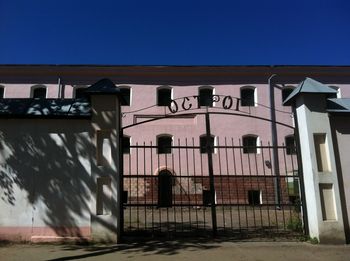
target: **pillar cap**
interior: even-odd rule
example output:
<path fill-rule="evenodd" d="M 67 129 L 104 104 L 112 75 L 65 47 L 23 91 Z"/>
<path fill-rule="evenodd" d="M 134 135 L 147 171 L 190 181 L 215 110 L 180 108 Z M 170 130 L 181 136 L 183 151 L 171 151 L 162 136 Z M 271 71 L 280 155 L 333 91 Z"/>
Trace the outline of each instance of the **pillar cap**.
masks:
<path fill-rule="evenodd" d="M 298 87 L 293 90 L 291 94 L 287 97 L 283 103 L 283 105 L 290 105 L 293 103 L 297 96 L 298 96 L 302 93 L 312 93 L 335 94 L 338 92 L 328 86 L 321 83 L 313 79 L 307 77 L 307 78 L 298 85 Z"/>

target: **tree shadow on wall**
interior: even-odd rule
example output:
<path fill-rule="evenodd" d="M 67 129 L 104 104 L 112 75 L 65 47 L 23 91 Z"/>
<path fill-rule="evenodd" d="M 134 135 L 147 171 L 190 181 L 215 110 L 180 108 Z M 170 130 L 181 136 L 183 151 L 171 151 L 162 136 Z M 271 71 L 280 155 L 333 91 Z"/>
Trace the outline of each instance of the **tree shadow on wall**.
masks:
<path fill-rule="evenodd" d="M 9 120 L 1 129 L 0 153 L 2 154 L 0 168 L 0 199 L 4 208 L 1 212 L 0 218 L 9 220 L 9 213 L 11 213 L 12 226 L 27 226 L 32 227 L 32 235 L 47 235 L 45 231 L 40 231 L 41 227 L 49 227 L 59 236 L 68 236 L 83 237 L 84 233 L 80 228 L 85 227 L 90 231 L 91 207 L 91 193 L 96 185 L 91 176 L 91 163 L 95 154 L 95 148 L 91 140 L 90 120 Z M 16 220 L 18 215 L 22 215 L 21 219 Z M 24 219 L 22 213 L 26 213 Z"/>

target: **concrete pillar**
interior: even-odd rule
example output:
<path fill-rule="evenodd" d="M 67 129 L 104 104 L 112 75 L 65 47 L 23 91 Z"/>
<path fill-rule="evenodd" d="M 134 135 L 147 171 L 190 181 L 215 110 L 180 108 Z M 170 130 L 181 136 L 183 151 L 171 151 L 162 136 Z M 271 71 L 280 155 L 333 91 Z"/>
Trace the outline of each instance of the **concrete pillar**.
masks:
<path fill-rule="evenodd" d="M 119 147 L 120 107 L 118 95 L 111 93 L 107 94 L 99 93 L 93 93 L 90 95 L 92 108 L 92 117 L 91 121 L 92 127 L 92 140 L 95 151 L 92 163 L 91 172 L 92 181 L 91 188 L 92 193 L 91 208 L 91 236 L 93 241 L 108 242 L 117 242 L 119 238 L 120 225 L 120 211 L 119 206 L 120 194 L 119 187 L 120 181 L 119 156 Z"/>
<path fill-rule="evenodd" d="M 308 216 L 309 234 L 311 238 L 317 238 L 320 243 L 345 243 L 345 236 L 338 182 L 329 117 L 326 111 L 326 94 L 322 93 L 301 93 L 295 98 L 296 114 L 296 119 L 298 124 L 300 140 L 300 151 L 302 159 L 302 164 L 304 180 L 306 204 Z"/>

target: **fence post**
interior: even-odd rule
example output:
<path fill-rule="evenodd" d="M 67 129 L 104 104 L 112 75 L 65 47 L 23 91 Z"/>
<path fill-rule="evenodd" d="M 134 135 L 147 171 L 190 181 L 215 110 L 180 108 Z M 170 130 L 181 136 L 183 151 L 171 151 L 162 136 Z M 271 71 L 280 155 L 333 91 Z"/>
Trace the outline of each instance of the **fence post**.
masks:
<path fill-rule="evenodd" d="M 207 111 L 205 115 L 206 131 L 206 137 L 207 139 L 206 148 L 208 159 L 208 167 L 210 184 L 211 206 L 212 221 L 213 235 L 215 237 L 217 233 L 217 227 L 216 212 L 215 191 L 214 181 L 213 166 L 213 161 L 212 156 L 213 148 L 210 141 L 211 139 L 210 125 L 210 121 L 209 112 Z"/>

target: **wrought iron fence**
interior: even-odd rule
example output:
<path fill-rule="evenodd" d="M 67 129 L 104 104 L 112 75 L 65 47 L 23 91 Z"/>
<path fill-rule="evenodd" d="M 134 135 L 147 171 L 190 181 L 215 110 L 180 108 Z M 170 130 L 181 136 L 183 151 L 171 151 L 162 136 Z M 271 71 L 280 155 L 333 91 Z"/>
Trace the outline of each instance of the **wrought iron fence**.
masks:
<path fill-rule="evenodd" d="M 129 154 L 124 154 L 123 169 L 123 235 L 162 235 L 175 236 L 180 234 L 197 235 L 225 235 L 238 238 L 281 236 L 295 236 L 303 233 L 303 218 L 302 211 L 303 207 L 300 198 L 300 182 L 298 170 L 298 161 L 295 149 L 284 145 L 274 147 L 269 144 L 262 143 L 258 146 L 252 146 L 239 141 L 235 143 L 232 138 L 215 139 L 213 143 L 204 145 L 196 143 L 194 138 L 181 141 L 177 140 L 163 150 L 151 142 L 130 146 Z M 273 167 L 272 156 L 272 150 L 277 151 L 279 162 L 279 171 L 276 173 Z"/>

